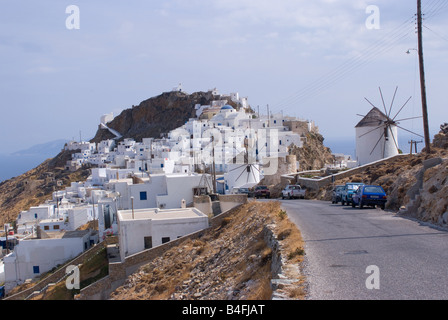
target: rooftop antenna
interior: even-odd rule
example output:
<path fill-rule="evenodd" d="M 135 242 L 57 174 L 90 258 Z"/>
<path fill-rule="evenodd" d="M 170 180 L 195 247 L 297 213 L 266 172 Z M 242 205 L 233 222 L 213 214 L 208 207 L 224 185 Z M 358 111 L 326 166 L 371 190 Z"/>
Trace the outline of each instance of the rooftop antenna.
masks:
<path fill-rule="evenodd" d="M 270 117 L 269 104 L 267 106 L 267 111 L 268 123 L 268 127 L 270 127 Z"/>

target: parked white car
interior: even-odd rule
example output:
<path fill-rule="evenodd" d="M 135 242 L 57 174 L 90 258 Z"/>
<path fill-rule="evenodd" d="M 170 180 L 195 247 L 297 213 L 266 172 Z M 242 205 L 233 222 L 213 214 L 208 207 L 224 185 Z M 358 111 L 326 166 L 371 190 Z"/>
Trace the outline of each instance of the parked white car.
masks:
<path fill-rule="evenodd" d="M 300 198 L 304 199 L 305 197 L 306 190 L 299 185 L 289 185 L 283 190 L 282 191 L 282 199 L 288 198 L 291 199 L 296 198 Z"/>

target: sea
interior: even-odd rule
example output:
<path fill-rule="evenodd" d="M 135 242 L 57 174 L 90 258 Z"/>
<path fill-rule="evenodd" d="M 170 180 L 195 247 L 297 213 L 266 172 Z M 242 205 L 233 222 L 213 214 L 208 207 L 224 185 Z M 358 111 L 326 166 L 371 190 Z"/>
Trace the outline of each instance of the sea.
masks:
<path fill-rule="evenodd" d="M 48 158 L 38 155 L 20 156 L 9 154 L 0 154 L 0 182 L 7 180 L 20 175 L 36 167 Z"/>
<path fill-rule="evenodd" d="M 0 154 L 0 182 L 7 180 L 20 175 L 30 170 L 35 168 L 40 164 L 46 160 L 55 157 L 63 148 L 67 140 L 61 139 L 33 146 L 25 150 L 18 151 L 10 154 Z"/>
<path fill-rule="evenodd" d="M 352 159 L 354 159 L 356 154 L 355 146 L 356 147 L 355 139 L 345 138 L 347 139 L 335 139 L 325 138 L 324 142 L 324 146 L 330 148 L 332 153 L 348 155 L 350 155 Z"/>

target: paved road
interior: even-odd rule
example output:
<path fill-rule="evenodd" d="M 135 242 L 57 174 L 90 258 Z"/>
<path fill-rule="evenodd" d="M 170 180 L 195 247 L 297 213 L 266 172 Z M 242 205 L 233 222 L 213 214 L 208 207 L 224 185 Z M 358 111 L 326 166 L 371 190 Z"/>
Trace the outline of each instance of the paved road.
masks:
<path fill-rule="evenodd" d="M 448 232 L 443 229 L 396 216 L 392 213 L 376 209 L 355 209 L 346 206 L 334 205 L 329 202 L 300 200 L 284 200 L 280 202 L 290 218 L 299 228 L 306 243 L 306 263 L 305 270 L 309 283 L 309 299 L 320 300 L 352 300 L 359 299 L 368 300 L 375 299 L 386 300 L 419 299 L 448 299 Z M 379 284 L 379 288 L 367 289 L 366 281 L 370 287 Z M 377 269 L 366 270 L 370 266 L 376 266 Z"/>

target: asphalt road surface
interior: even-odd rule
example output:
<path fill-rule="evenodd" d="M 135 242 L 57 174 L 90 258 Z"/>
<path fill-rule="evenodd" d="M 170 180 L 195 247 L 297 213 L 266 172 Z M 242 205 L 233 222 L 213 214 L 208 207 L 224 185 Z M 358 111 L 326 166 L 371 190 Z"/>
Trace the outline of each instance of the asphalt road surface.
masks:
<path fill-rule="evenodd" d="M 306 261 L 304 269 L 309 285 L 309 300 L 429 300 L 448 299 L 448 230 L 397 216 L 391 212 L 368 208 L 362 209 L 332 204 L 328 202 L 303 200 L 281 200 L 282 208 L 287 211 L 289 217 L 299 228 L 305 241 Z"/>

